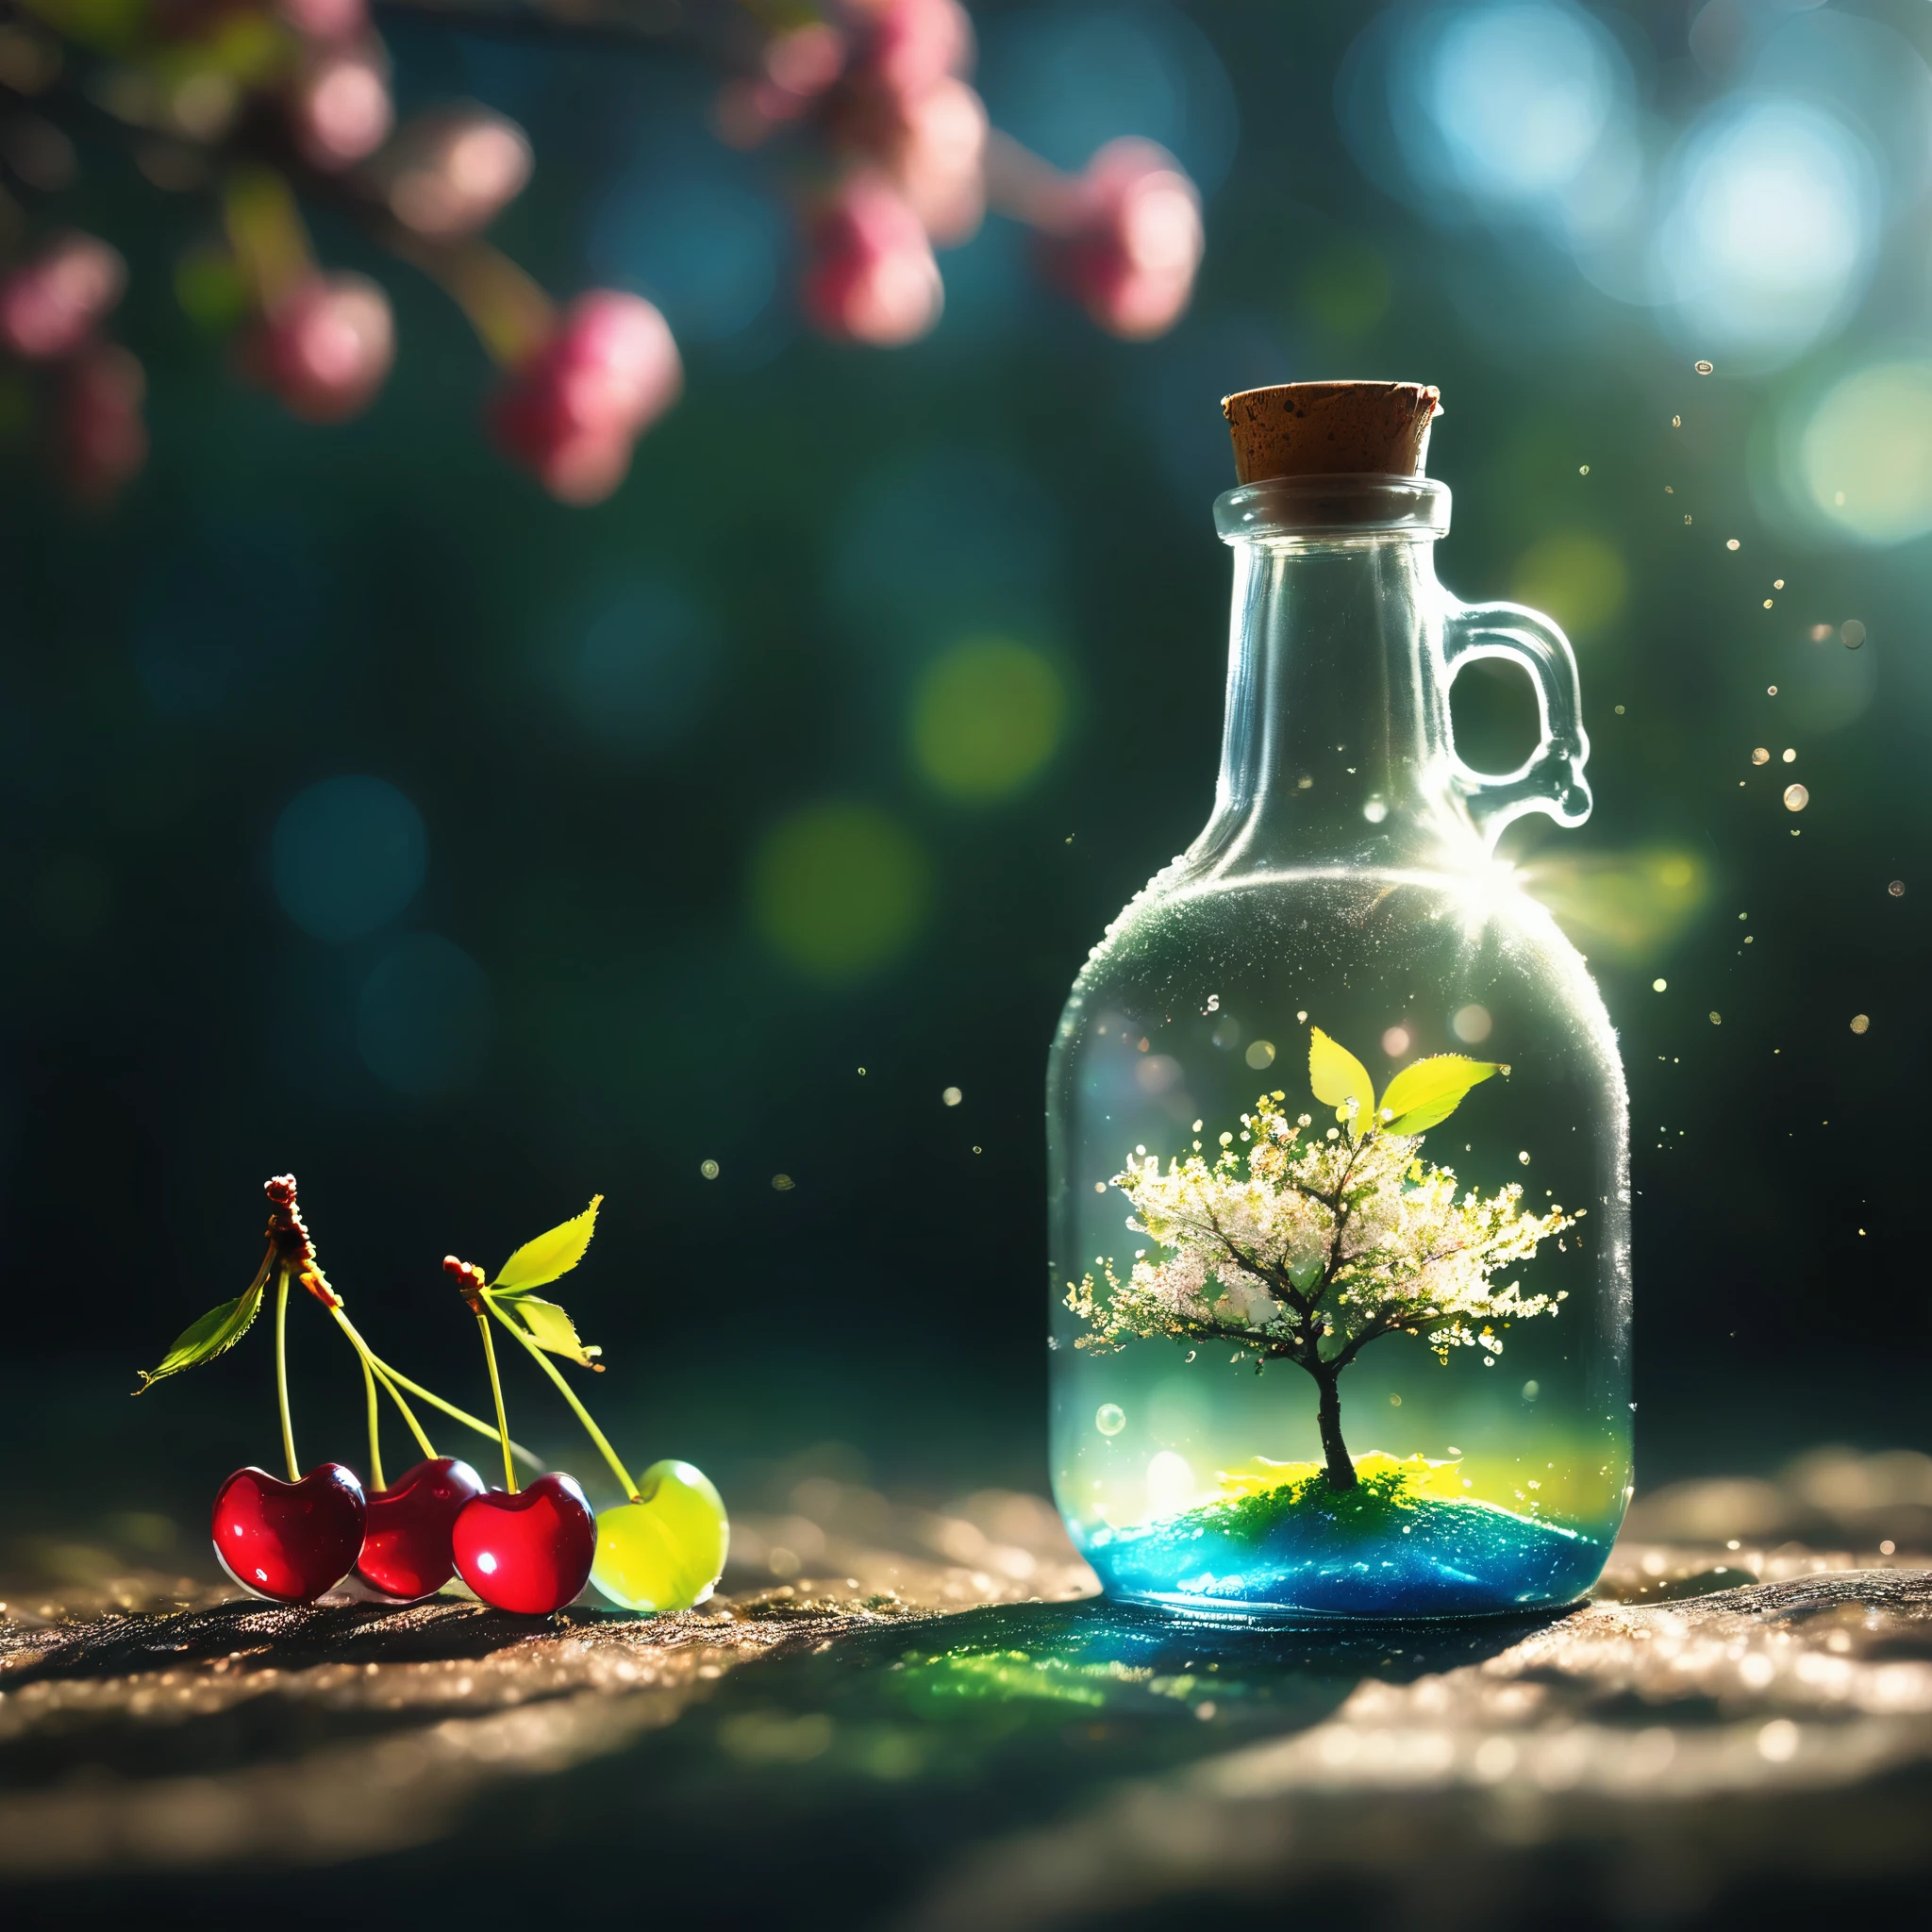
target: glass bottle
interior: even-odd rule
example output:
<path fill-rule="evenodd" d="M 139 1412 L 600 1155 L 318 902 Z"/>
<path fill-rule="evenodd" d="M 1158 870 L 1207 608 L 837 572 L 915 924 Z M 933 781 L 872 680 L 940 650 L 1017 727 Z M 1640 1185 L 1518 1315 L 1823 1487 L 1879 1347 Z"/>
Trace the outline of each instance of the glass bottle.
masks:
<path fill-rule="evenodd" d="M 1502 828 L 1531 810 L 1574 826 L 1590 810 L 1574 657 L 1554 623 L 1512 604 L 1461 605 L 1437 582 L 1433 546 L 1449 527 L 1449 491 L 1420 474 L 1275 476 L 1228 491 L 1214 507 L 1235 569 L 1224 749 L 1214 808 L 1205 830 L 1111 924 L 1074 984 L 1053 1045 L 1049 1075 L 1053 1463 L 1057 1497 L 1069 1529 L 1111 1595 L 1223 1617 L 1466 1615 L 1568 1602 L 1594 1582 L 1624 1513 L 1630 1485 L 1627 1104 L 1613 1032 L 1581 956 L 1491 853 Z M 1328 1257 L 1330 1305 L 1304 1316 L 1203 1264 L 1193 1298 L 1172 1270 L 1147 1278 L 1205 1321 L 1177 1333 L 1100 1332 L 1118 1286 L 1187 1254 L 1154 1238 L 1122 1180 L 1195 1155 L 1214 1174 L 1191 1200 L 1248 1181 L 1257 1135 L 1291 1135 L 1289 1157 L 1345 1163 L 1366 1130 L 1361 1095 L 1337 1108 L 1313 1097 L 1309 1059 L 1316 1027 L 1359 1059 L 1379 1102 L 1397 1070 L 1449 1052 L 1501 1064 L 1390 1167 L 1338 1245 L 1335 1213 L 1295 1201 L 1320 1226 L 1307 1268 Z M 1426 1302 L 1322 1382 L 1273 1339 L 1333 1356 L 1380 1288 L 1337 1259 L 1432 1186 L 1490 1200 L 1515 1183 L 1518 1213 L 1585 1212 L 1474 1285 L 1521 1298 L 1478 1304 L 1447 1343 Z M 1520 772 L 1482 775 L 1459 762 L 1449 727 L 1448 687 L 1460 665 L 1485 656 L 1520 662 L 1539 692 L 1541 741 Z M 1397 1273 L 1430 1257 L 1387 1234 Z M 1352 1278 L 1362 1299 L 1352 1314 L 1331 1299 Z"/>

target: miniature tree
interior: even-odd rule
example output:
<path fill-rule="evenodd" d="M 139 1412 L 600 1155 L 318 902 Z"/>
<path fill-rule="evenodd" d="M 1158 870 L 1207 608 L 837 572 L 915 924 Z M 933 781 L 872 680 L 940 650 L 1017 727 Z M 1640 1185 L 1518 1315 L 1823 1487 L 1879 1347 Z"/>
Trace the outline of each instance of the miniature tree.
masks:
<path fill-rule="evenodd" d="M 1491 1278 L 1579 1220 L 1555 1204 L 1542 1214 L 1523 1211 L 1520 1184 L 1488 1195 L 1458 1190 L 1455 1172 L 1419 1158 L 1420 1136 L 1447 1118 L 1474 1086 L 1508 1068 L 1451 1054 L 1422 1058 L 1397 1074 L 1378 1101 L 1365 1067 L 1319 1028 L 1311 1028 L 1309 1073 L 1314 1098 L 1336 1108 L 1339 1125 L 1311 1136 L 1311 1116 L 1287 1117 L 1280 1090 L 1261 1097 L 1210 1164 L 1199 1140 L 1163 1171 L 1158 1155 L 1112 1177 L 1136 1210 L 1128 1228 L 1150 1236 L 1165 1253 L 1156 1259 L 1141 1249 L 1126 1281 L 1104 1259 L 1105 1296 L 1091 1274 L 1068 1290 L 1067 1306 L 1091 1327 L 1076 1346 L 1108 1351 L 1137 1338 L 1233 1345 L 1236 1359 L 1293 1361 L 1315 1379 L 1325 1479 L 1332 1491 L 1354 1491 L 1358 1479 L 1341 1432 L 1339 1378 L 1369 1343 L 1394 1333 L 1423 1338 L 1445 1364 L 1452 1347 L 1480 1346 L 1491 1362 L 1503 1348 L 1497 1326 L 1555 1311 L 1565 1294 L 1522 1296 L 1515 1282 L 1495 1289 Z"/>

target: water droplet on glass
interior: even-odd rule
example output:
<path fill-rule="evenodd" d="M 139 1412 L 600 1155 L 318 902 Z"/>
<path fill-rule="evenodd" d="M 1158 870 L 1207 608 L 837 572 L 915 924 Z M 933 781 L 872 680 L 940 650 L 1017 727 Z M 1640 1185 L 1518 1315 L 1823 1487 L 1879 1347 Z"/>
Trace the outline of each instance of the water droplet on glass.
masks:
<path fill-rule="evenodd" d="M 1722 1016 L 1718 1011 L 1712 1010 L 1708 1015 L 1709 1022 L 1714 1025 L 1722 1024 Z"/>
<path fill-rule="evenodd" d="M 1785 586 L 1785 579 L 1774 579 L 1773 586 L 1774 591 L 1781 591 Z"/>
<path fill-rule="evenodd" d="M 1519 1151 L 1519 1162 L 1525 1166 L 1531 1163 L 1531 1156 L 1527 1150 Z"/>
<path fill-rule="evenodd" d="M 1707 359 L 1699 359 L 1693 364 L 1694 372 L 1701 375 L 1707 375 L 1714 373 L 1714 364 Z"/>
<path fill-rule="evenodd" d="M 1767 695 L 1774 697 L 1777 695 L 1778 688 L 1774 685 L 1767 686 Z"/>
<path fill-rule="evenodd" d="M 780 1173 L 774 1175 L 771 1184 L 774 1191 L 792 1191 L 796 1185 L 790 1174 Z"/>
<path fill-rule="evenodd" d="M 1257 1040 L 1247 1047 L 1244 1058 L 1249 1067 L 1256 1070 L 1262 1070 L 1272 1065 L 1275 1058 L 1275 1049 L 1273 1043 L 1265 1040 Z"/>
<path fill-rule="evenodd" d="M 1307 1021 L 1308 1016 L 1307 1010 L 1298 1010 L 1296 1016 L 1297 1022 L 1304 1024 Z"/>
<path fill-rule="evenodd" d="M 1099 1407 L 1095 1415 L 1095 1427 L 1103 1436 L 1111 1437 L 1118 1435 L 1124 1428 L 1126 1420 L 1124 1412 L 1121 1407 L 1111 1402 Z"/>
<path fill-rule="evenodd" d="M 1860 621 L 1854 619 L 1845 622 L 1840 628 L 1840 637 L 1846 647 L 1854 649 L 1860 647 L 1867 638 L 1867 629 Z"/>
<path fill-rule="evenodd" d="M 1854 1016 L 1850 1023 L 1850 1028 L 1855 1034 L 1861 1035 L 1868 1031 L 1871 1024 L 1868 1015 L 1860 1013 Z"/>
<path fill-rule="evenodd" d="M 1523 1400 L 1532 1402 L 1538 1399 L 1540 1392 L 1540 1383 L 1534 1379 L 1529 1379 L 1523 1385 L 1522 1393 Z"/>
<path fill-rule="evenodd" d="M 1725 548 L 1729 551 L 1735 552 L 1740 549 L 1740 540 L 1733 538 L 1726 541 Z"/>
<path fill-rule="evenodd" d="M 1906 890 L 1904 881 L 1900 879 L 1896 879 L 1889 883 L 1887 890 L 1890 896 L 1902 897 Z"/>
<path fill-rule="evenodd" d="M 1672 416 L 1672 427 L 1682 427 L 1682 419 L 1680 414 Z"/>
<path fill-rule="evenodd" d="M 701 1175 L 708 1180 L 717 1178 L 721 1171 L 719 1163 L 714 1158 L 706 1158 L 700 1165 Z"/>
<path fill-rule="evenodd" d="M 1753 749 L 1751 756 L 1751 762 L 1757 766 L 1762 766 L 1770 761 L 1771 754 L 1768 748 L 1760 746 Z"/>
<path fill-rule="evenodd" d="M 1587 475 L 1590 474 L 1590 465 L 1586 463 L 1579 467 L 1579 475 Z"/>
<path fill-rule="evenodd" d="M 958 1107 L 963 1097 L 962 1091 L 958 1086 L 949 1086 L 942 1091 L 941 1096 L 942 1104 L 949 1108 Z"/>
<path fill-rule="evenodd" d="M 1795 783 L 1786 788 L 1782 800 L 1789 810 L 1795 812 L 1805 809 L 1810 800 L 1807 788 L 1801 783 Z"/>
<path fill-rule="evenodd" d="M 1781 756 L 1782 761 L 1789 764 L 1795 761 L 1797 755 L 1795 748 L 1786 747 Z"/>

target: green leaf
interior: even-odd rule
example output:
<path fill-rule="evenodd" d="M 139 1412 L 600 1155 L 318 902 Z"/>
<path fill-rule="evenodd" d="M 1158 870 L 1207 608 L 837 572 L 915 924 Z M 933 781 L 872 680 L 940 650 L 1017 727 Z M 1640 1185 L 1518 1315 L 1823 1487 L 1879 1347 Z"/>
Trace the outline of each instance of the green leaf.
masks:
<path fill-rule="evenodd" d="M 1420 1058 L 1393 1077 L 1381 1099 L 1388 1132 L 1407 1135 L 1419 1133 L 1441 1123 L 1454 1111 L 1469 1090 L 1500 1071 L 1498 1063 L 1478 1062 L 1459 1054 L 1447 1054 Z"/>
<path fill-rule="evenodd" d="M 591 1359 L 602 1353 L 601 1348 L 583 1345 L 568 1314 L 559 1305 L 525 1293 L 507 1302 L 513 1320 L 518 1320 L 539 1347 L 587 1367 L 594 1365 Z"/>
<path fill-rule="evenodd" d="M 594 1231 L 596 1217 L 603 1196 L 595 1195 L 584 1212 L 520 1247 L 506 1262 L 491 1286 L 507 1293 L 517 1293 L 551 1282 L 574 1269 L 582 1259 Z"/>
<path fill-rule="evenodd" d="M 1310 1027 L 1309 1074 L 1314 1098 L 1337 1108 L 1337 1119 L 1345 1122 L 1351 1118 L 1347 1103 L 1357 1103 L 1353 1118 L 1357 1138 L 1375 1118 L 1374 1090 L 1369 1074 L 1362 1063 L 1317 1026 Z"/>
<path fill-rule="evenodd" d="M 135 1393 L 142 1392 L 160 1379 L 212 1359 L 228 1350 L 246 1332 L 259 1311 L 265 1286 L 258 1281 L 239 1297 L 213 1309 L 179 1334 L 155 1371 L 140 1372 L 141 1385 Z"/>

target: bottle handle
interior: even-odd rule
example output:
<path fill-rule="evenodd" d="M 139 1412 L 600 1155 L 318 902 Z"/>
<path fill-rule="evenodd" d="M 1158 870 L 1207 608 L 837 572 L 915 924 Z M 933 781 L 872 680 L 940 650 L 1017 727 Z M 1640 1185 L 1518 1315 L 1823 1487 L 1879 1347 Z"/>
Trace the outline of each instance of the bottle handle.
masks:
<path fill-rule="evenodd" d="M 1584 773 L 1590 743 L 1582 724 L 1578 671 L 1571 643 L 1554 622 L 1516 603 L 1496 602 L 1474 605 L 1452 604 L 1445 619 L 1443 637 L 1443 707 L 1448 710 L 1448 687 L 1462 665 L 1481 658 L 1516 662 L 1528 672 L 1538 698 L 1541 741 L 1524 764 L 1513 773 L 1493 774 L 1477 772 L 1464 763 L 1450 739 L 1453 780 L 1486 844 L 1492 848 L 1506 826 L 1529 812 L 1541 811 L 1568 828 L 1581 824 L 1590 815 L 1593 799 Z"/>

